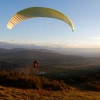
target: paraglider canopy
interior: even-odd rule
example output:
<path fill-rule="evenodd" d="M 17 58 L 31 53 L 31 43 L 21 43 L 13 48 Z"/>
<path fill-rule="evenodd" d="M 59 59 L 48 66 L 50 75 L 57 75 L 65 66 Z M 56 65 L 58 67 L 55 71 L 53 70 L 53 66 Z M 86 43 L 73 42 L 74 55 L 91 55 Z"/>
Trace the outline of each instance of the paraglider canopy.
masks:
<path fill-rule="evenodd" d="M 72 29 L 73 32 L 74 30 L 74 26 L 71 20 L 66 16 L 62 13 L 56 10 L 50 8 L 40 7 L 30 7 L 32 8 L 27 8 L 20 11 L 14 14 L 9 21 L 7 25 L 7 26 L 8 29 L 12 29 L 15 25 L 24 20 L 31 19 L 29 18 L 43 17 L 53 18 L 61 20 L 67 23 Z"/>

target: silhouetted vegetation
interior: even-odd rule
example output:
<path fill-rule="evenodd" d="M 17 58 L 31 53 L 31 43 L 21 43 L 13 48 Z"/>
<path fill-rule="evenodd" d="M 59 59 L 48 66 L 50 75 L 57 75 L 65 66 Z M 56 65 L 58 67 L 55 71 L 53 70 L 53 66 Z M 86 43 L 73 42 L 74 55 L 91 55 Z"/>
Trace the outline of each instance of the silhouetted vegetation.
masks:
<path fill-rule="evenodd" d="M 31 76 L 24 73 L 21 73 L 13 71 L 8 72 L 4 70 L 0 72 L 0 85 L 2 85 L 8 87 L 24 88 L 25 89 L 35 89 L 39 90 L 43 89 L 47 90 L 51 90 L 55 91 L 58 90 L 71 91 L 72 89 L 69 85 L 71 84 L 77 84 L 85 82 L 87 83 L 86 88 L 86 89 L 96 91 L 100 91 L 100 75 L 99 73 L 95 73 L 92 75 L 96 74 L 95 75 L 93 78 L 90 74 L 90 76 L 83 76 L 71 77 L 67 78 L 67 81 L 66 79 L 60 80 L 49 79 L 41 76 Z M 70 84 L 68 85 L 66 84 Z"/>
<path fill-rule="evenodd" d="M 89 82 L 87 85 L 86 89 L 93 91 L 100 91 L 100 82 L 98 81 L 94 82 Z"/>
<path fill-rule="evenodd" d="M 67 91 L 72 90 L 70 86 L 65 84 L 63 81 L 59 81 L 45 78 L 45 77 L 34 76 L 30 76 L 23 73 L 13 72 L 15 71 L 8 72 L 4 70 L 5 71 L 1 71 L 0 74 L 0 85 L 1 85 L 9 87 L 13 87 L 22 88 L 26 89 L 24 88 L 29 89 L 36 89 L 41 90 L 39 89 L 54 90 L 63 90 Z"/>
<path fill-rule="evenodd" d="M 85 82 L 91 82 L 93 80 L 92 77 L 86 76 L 82 76 L 84 75 L 80 76 L 82 75 L 74 77 L 70 77 L 65 81 L 70 84 L 75 84 Z"/>

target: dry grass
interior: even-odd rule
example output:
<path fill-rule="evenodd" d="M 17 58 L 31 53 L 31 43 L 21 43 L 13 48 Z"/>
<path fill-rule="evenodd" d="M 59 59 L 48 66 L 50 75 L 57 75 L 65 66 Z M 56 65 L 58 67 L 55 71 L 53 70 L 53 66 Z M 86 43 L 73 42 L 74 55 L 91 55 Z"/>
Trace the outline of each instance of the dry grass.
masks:
<path fill-rule="evenodd" d="M 77 89 L 73 88 L 73 91 L 66 92 L 64 91 L 52 91 L 40 90 L 24 89 L 11 88 L 0 86 L 0 100 L 100 100 L 100 92 L 86 91 L 81 91 Z"/>

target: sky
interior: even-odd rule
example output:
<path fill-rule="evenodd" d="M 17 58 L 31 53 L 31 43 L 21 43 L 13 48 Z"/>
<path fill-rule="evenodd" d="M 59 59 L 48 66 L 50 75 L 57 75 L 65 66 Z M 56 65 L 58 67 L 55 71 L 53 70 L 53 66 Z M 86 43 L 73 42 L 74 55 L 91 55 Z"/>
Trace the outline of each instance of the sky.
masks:
<path fill-rule="evenodd" d="M 66 48 L 100 48 L 100 0 L 0 0 L 0 41 L 3 42 L 18 44 L 21 44 L 25 45 L 25 44 L 29 45 L 31 44 L 43 46 L 57 47 Z M 30 7 L 44 7 L 51 8 L 57 10 L 61 12 L 70 18 L 74 25 L 75 29 L 75 31 L 73 32 L 69 25 L 62 21 L 56 19 L 50 18 L 34 18 L 21 22 L 15 26 L 12 30 L 7 29 L 7 24 L 11 17 L 17 12 L 21 10 Z"/>

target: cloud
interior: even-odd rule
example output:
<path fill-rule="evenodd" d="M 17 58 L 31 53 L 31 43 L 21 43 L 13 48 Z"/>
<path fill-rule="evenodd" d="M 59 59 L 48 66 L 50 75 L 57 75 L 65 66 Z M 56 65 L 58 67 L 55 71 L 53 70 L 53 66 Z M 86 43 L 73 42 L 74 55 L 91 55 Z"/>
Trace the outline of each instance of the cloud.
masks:
<path fill-rule="evenodd" d="M 3 40 L 0 40 L 0 42 L 3 42 Z"/>
<path fill-rule="evenodd" d="M 100 37 L 89 37 L 89 39 L 100 40 Z"/>
<path fill-rule="evenodd" d="M 11 40 L 7 42 L 10 42 L 8 43 L 19 44 L 24 44 L 26 42 L 23 41 Z"/>
<path fill-rule="evenodd" d="M 66 43 L 61 43 L 57 42 L 51 43 L 37 43 L 33 41 L 27 41 L 29 42 L 25 41 L 21 41 L 13 40 L 6 41 L 0 40 L 2 44 L 2 41 L 4 43 L 8 43 L 8 45 L 11 44 L 15 46 L 17 45 L 21 46 L 32 47 L 38 46 L 39 47 L 46 48 L 44 47 L 49 48 L 65 48 L 63 49 L 68 48 L 100 48 L 100 42 L 93 42 L 85 41 L 78 43 L 74 44 L 76 43 L 68 43 L 70 44 Z"/>
<path fill-rule="evenodd" d="M 88 42 L 80 42 L 83 44 L 88 44 Z"/>

